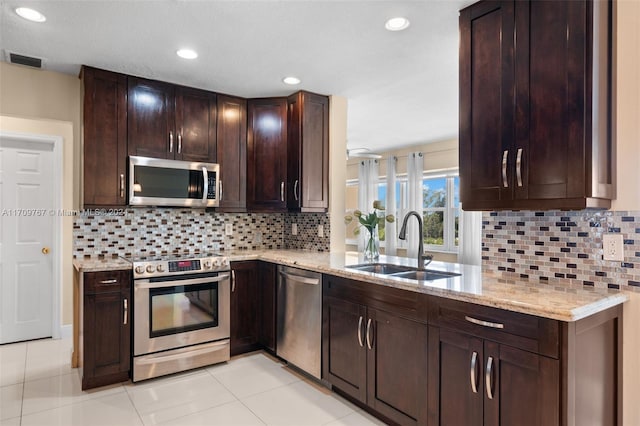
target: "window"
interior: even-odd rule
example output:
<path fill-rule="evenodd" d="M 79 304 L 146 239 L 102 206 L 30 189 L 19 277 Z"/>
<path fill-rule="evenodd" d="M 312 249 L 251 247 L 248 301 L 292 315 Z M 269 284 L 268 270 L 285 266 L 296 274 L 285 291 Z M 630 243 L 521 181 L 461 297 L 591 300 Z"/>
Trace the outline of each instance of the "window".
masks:
<path fill-rule="evenodd" d="M 459 190 L 459 178 L 456 172 L 441 174 L 425 173 L 423 181 L 423 228 L 425 249 L 433 251 L 457 252 L 459 243 L 459 219 L 460 215 Z M 385 223 L 378 227 L 381 246 L 384 247 L 386 226 L 396 226 L 398 234 L 402 224 L 402 220 L 408 211 L 407 188 L 407 175 L 398 175 L 396 182 L 396 219 L 394 223 Z M 347 182 L 346 193 L 346 201 L 347 215 L 357 209 L 359 182 L 355 179 Z M 384 206 L 388 207 L 386 177 L 381 177 L 378 184 L 377 199 L 381 200 Z M 357 221 L 354 221 L 347 226 L 346 236 L 347 244 L 357 244 L 357 236 L 352 233 L 357 226 Z M 397 244 L 398 248 L 406 248 L 406 242 L 398 239 Z"/>
<path fill-rule="evenodd" d="M 458 250 L 459 234 L 459 176 L 449 175 L 451 176 L 427 176 L 423 181 L 423 225 L 424 243 L 429 249 L 434 250 L 454 252 Z"/>

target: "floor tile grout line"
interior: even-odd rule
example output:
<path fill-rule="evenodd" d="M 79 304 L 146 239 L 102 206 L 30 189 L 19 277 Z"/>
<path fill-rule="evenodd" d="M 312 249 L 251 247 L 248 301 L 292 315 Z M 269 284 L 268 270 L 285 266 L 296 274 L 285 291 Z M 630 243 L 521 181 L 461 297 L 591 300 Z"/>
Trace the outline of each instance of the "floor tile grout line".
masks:
<path fill-rule="evenodd" d="M 20 417 L 20 426 L 22 423 L 24 406 L 25 392 L 26 371 L 27 367 L 27 361 L 28 355 L 29 345 L 28 342 L 25 346 L 24 357 L 24 367 L 23 371 L 22 390 L 21 396 Z"/>
<path fill-rule="evenodd" d="M 125 385 L 124 384 L 120 385 L 123 387 L 125 393 L 136 413 L 142 425 L 145 425 L 145 423 L 139 411 L 132 398 Z"/>
<path fill-rule="evenodd" d="M 295 381 L 288 383 L 279 385 L 275 387 L 262 391 L 252 394 L 241 397 L 237 395 L 230 389 L 217 379 L 211 372 L 207 370 L 207 372 L 213 376 L 216 380 L 236 398 L 241 401 L 241 399 L 246 398 L 250 398 L 273 390 L 278 389 L 294 384 L 303 380 L 294 375 L 296 379 Z M 268 367 L 271 368 L 273 367 Z"/>

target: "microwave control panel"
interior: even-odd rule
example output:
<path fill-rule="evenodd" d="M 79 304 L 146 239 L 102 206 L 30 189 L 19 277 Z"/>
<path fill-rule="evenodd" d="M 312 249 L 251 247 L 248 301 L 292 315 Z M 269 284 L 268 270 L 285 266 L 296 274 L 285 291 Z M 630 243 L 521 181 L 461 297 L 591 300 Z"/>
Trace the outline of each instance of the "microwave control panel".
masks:
<path fill-rule="evenodd" d="M 208 177 L 208 186 L 207 199 L 215 199 L 216 197 L 216 177 L 212 176 Z"/>

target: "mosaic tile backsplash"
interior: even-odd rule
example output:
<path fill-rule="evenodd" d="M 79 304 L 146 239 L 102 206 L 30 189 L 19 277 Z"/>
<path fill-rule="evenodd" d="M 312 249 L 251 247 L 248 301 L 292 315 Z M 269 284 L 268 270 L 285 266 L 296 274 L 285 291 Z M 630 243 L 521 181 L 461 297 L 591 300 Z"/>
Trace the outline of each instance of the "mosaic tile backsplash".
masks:
<path fill-rule="evenodd" d="M 127 208 L 122 216 L 102 216 L 92 215 L 75 217 L 73 233 L 74 243 L 73 253 L 75 257 L 116 255 L 126 257 L 177 252 L 200 252 L 249 249 L 305 249 L 329 251 L 329 235 L 328 216 L 324 214 L 304 214 L 299 218 L 294 214 L 239 213 L 235 214 L 210 212 L 195 209 L 145 208 Z M 298 219 L 298 237 L 285 235 L 285 223 L 292 214 Z M 307 226 L 314 226 L 313 231 L 317 237 L 317 223 L 323 223 L 325 227 L 324 238 L 309 239 Z M 225 235 L 225 224 L 233 225 L 233 235 L 229 236 Z M 290 234 L 292 220 L 289 221 L 288 229 Z"/>
<path fill-rule="evenodd" d="M 483 230 L 482 259 L 483 269 L 517 277 L 552 282 L 559 280 L 590 287 L 625 289 L 640 291 L 640 212 L 604 211 L 585 210 L 581 211 L 513 212 L 483 212 Z M 603 261 L 602 237 L 606 233 L 622 233 L 624 242 L 624 262 Z"/>

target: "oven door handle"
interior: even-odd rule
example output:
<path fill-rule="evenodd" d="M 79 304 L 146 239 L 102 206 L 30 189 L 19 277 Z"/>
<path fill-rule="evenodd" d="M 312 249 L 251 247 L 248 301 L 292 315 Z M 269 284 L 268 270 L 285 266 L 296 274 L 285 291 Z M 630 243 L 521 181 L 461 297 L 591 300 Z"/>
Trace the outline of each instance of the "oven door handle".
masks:
<path fill-rule="evenodd" d="M 148 358 L 139 359 L 134 362 L 140 365 L 149 364 L 153 364 L 161 362 L 166 362 L 179 359 L 201 355 L 221 350 L 229 345 L 229 340 L 224 341 L 211 343 L 201 347 L 195 350 L 191 350 L 169 355 L 161 356 L 156 356 Z"/>
<path fill-rule="evenodd" d="M 176 280 L 157 282 L 152 282 L 148 279 L 136 280 L 135 285 L 136 288 L 148 289 L 155 288 L 171 287 L 179 285 L 181 286 L 183 285 L 204 284 L 208 283 L 224 281 L 229 279 L 229 274 L 221 274 L 216 277 L 198 278 L 182 280 L 176 279 Z"/>

